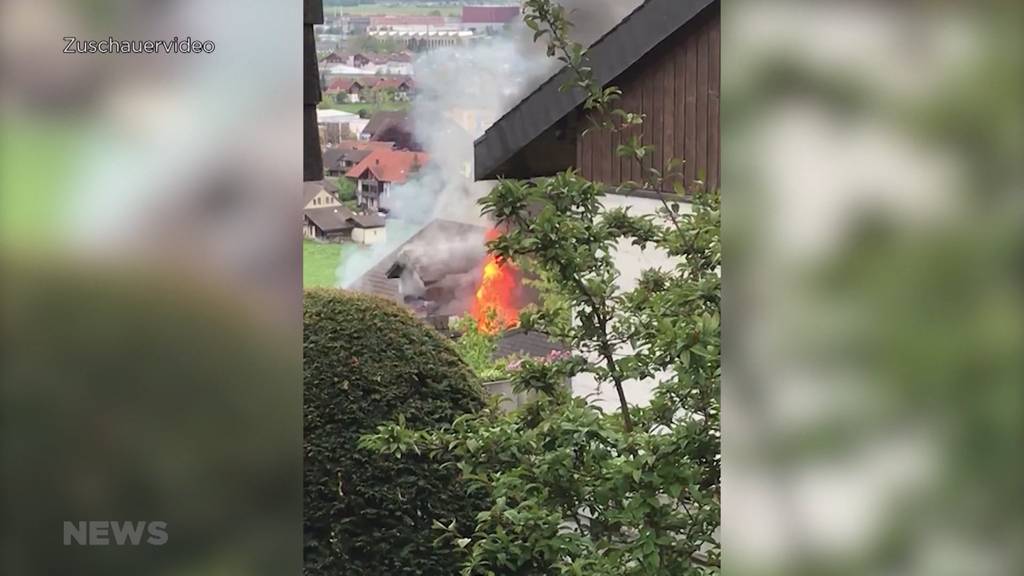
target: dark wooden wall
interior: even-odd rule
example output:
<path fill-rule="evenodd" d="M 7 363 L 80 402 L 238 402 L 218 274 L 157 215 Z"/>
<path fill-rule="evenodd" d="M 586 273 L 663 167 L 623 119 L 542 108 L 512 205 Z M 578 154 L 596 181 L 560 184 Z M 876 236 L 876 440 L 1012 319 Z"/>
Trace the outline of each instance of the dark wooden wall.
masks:
<path fill-rule="evenodd" d="M 592 128 L 584 134 L 591 123 L 585 120 L 577 123 L 576 165 L 585 178 L 615 186 L 630 181 L 640 182 L 651 167 L 663 172 L 671 158 L 685 159 L 683 173 L 688 189 L 699 179 L 711 188 L 719 187 L 720 141 L 719 115 L 720 73 L 720 25 L 719 6 L 716 2 L 609 84 L 619 87 L 623 93 L 618 106 L 626 111 L 646 114 L 644 126 L 617 133 Z M 628 161 L 615 154 L 618 146 L 629 141 L 635 135 L 642 136 L 642 144 L 654 146 L 657 151 L 640 165 L 637 161 Z M 672 182 L 666 182 L 662 189 L 669 192 L 673 190 Z"/>

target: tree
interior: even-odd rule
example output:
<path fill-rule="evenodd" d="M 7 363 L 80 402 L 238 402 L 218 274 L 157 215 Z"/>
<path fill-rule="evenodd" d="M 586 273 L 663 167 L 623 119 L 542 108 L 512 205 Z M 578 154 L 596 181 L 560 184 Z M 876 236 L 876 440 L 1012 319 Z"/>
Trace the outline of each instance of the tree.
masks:
<path fill-rule="evenodd" d="M 360 437 L 383 423 L 397 419 L 419 428 L 437 427 L 484 405 L 480 388 L 449 342 L 395 303 L 336 290 L 318 289 L 305 293 L 303 359 L 305 575 L 345 574 L 354 576 L 379 574 L 445 576 L 456 570 L 460 559 L 452 550 L 434 547 L 433 521 L 468 527 L 483 504 L 468 494 L 456 471 L 444 466 L 444 459 L 415 455 L 380 454 L 356 448 Z"/>
<path fill-rule="evenodd" d="M 684 213 L 674 197 L 662 197 L 662 208 L 656 217 L 637 216 L 602 205 L 603 188 L 570 171 L 552 177 L 528 181 L 503 180 L 481 203 L 482 210 L 504 233 L 487 245 L 492 254 L 538 276 L 542 303 L 521 313 L 522 328 L 540 330 L 568 344 L 574 355 L 555 361 L 522 361 L 512 377 L 517 390 L 534 392 L 537 399 L 509 416 L 494 408 L 462 417 L 445 429 L 417 431 L 391 423 L 361 441 L 364 447 L 402 452 L 419 451 L 455 463 L 473 487 L 493 495 L 493 505 L 479 516 L 471 532 L 438 522 L 439 538 L 462 553 L 464 575 L 682 575 L 719 572 L 720 425 L 719 421 L 721 264 L 719 191 L 693 188 L 693 213 Z M 615 131 L 642 125 L 643 117 L 614 108 L 620 91 L 595 84 L 582 47 L 568 40 L 566 10 L 551 0 L 526 0 L 523 17 L 538 39 L 547 37 L 549 51 L 574 73 L 566 88 L 585 91 L 584 109 L 598 126 Z M 634 290 L 619 288 L 614 248 L 623 241 L 664 251 L 676 262 L 671 270 L 647 270 Z M 620 410 L 610 415 L 564 389 L 564 379 L 586 372 L 617 392 Z M 629 403 L 626 388 L 637 379 L 655 382 L 653 402 L 643 407 Z M 650 172 L 639 186 L 658 191 L 669 180 L 683 193 L 676 162 L 664 173 Z M 634 140 L 621 146 L 619 154 L 641 160 L 653 150 Z"/>

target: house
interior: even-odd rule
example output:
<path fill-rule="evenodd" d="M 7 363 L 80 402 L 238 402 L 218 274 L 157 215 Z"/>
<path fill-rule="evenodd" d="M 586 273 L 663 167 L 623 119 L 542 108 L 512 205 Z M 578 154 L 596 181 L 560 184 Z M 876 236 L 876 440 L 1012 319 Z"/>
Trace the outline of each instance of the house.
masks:
<path fill-rule="evenodd" d="M 463 317 L 470 312 L 486 258 L 485 239 L 488 230 L 481 226 L 439 219 L 431 222 L 405 242 L 401 244 L 351 284 L 350 289 L 382 297 L 404 306 L 433 326 L 444 332 L 449 331 L 450 319 Z M 564 347 L 543 334 L 515 329 L 504 333 L 498 342 L 496 357 L 516 355 L 544 358 L 554 351 L 562 351 Z M 523 296 L 522 306 L 529 303 L 533 295 L 528 293 Z M 446 254 L 444 258 L 433 257 L 440 251 Z"/>
<path fill-rule="evenodd" d="M 403 101 L 408 101 L 413 90 L 414 85 L 411 78 L 402 76 L 393 76 L 391 77 L 378 77 L 372 87 L 373 90 L 389 90 L 394 93 L 396 100 Z"/>
<path fill-rule="evenodd" d="M 364 142 L 352 140 L 344 140 L 326 149 L 323 154 L 325 175 L 332 177 L 344 177 L 350 169 L 361 161 L 375 149 L 391 149 L 393 143 L 385 142 Z"/>
<path fill-rule="evenodd" d="M 356 181 L 357 200 L 359 205 L 373 212 L 378 212 L 386 209 L 385 202 L 393 187 L 405 183 L 418 171 L 427 164 L 428 158 L 426 154 L 402 150 L 375 149 L 345 175 Z"/>
<path fill-rule="evenodd" d="M 334 144 L 347 139 L 361 132 L 369 122 L 355 114 L 338 110 L 318 109 L 316 113 L 318 125 L 322 128 L 321 142 L 328 145 Z"/>
<path fill-rule="evenodd" d="M 336 103 L 357 103 L 361 101 L 361 95 L 366 86 L 358 79 L 347 77 L 334 79 L 328 87 L 325 93 L 333 98 Z"/>
<path fill-rule="evenodd" d="M 420 15 L 383 15 L 370 17 L 369 33 L 385 31 L 404 33 L 427 33 L 446 26 L 448 21 L 442 16 Z"/>
<path fill-rule="evenodd" d="M 608 193 L 602 201 L 607 208 L 629 208 L 632 214 L 656 214 L 663 198 L 686 200 L 674 194 L 676 181 L 691 189 L 699 186 L 720 187 L 719 95 L 720 91 L 720 13 L 718 0 L 647 0 L 589 48 L 588 57 L 594 79 L 603 86 L 617 86 L 623 92 L 617 106 L 646 116 L 643 130 L 636 128 L 620 133 L 594 128 L 582 106 L 586 96 L 580 90 L 560 91 L 573 74 L 564 67 L 511 109 L 475 142 L 475 179 L 492 180 L 503 177 L 525 179 L 551 175 L 573 167 L 584 177 L 606 185 Z M 620 243 L 615 252 L 615 262 L 620 274 L 619 287 L 625 290 L 635 287 L 642 271 L 674 264 L 664 253 Z M 630 181 L 641 181 L 650 169 L 663 171 L 671 158 L 686 160 L 680 177 L 663 185 L 625 192 L 617 188 Z M 614 409 L 619 403 L 612 393 L 598 386 L 590 374 L 572 379 L 574 394 L 595 396 L 603 407 Z M 616 149 L 634 136 L 657 151 L 640 162 L 618 157 Z M 631 403 L 648 403 L 652 386 L 640 382 L 629 385 Z"/>
<path fill-rule="evenodd" d="M 475 144 L 476 179 L 489 180 L 499 177 L 528 178 L 553 174 L 573 166 L 586 178 L 614 187 L 629 181 L 639 181 L 651 169 L 662 171 L 671 157 L 685 160 L 683 179 L 687 189 L 701 181 L 711 188 L 719 186 L 720 141 L 719 130 L 720 60 L 720 21 L 718 0 L 647 0 L 589 49 L 588 56 L 595 80 L 606 86 L 616 85 L 623 93 L 618 105 L 626 111 L 646 114 L 645 127 L 617 134 L 593 128 L 581 106 L 586 96 L 579 90 L 561 92 L 560 88 L 572 73 L 563 68 L 498 120 Z M 636 135 L 658 152 L 640 163 L 617 157 L 617 147 Z M 673 192 L 671 181 L 661 190 Z"/>
<path fill-rule="evenodd" d="M 350 57 L 336 51 L 332 51 L 320 59 L 320 65 L 349 64 L 350 62 Z"/>
<path fill-rule="evenodd" d="M 361 244 L 370 245 L 382 242 L 386 239 L 386 229 L 384 219 L 378 216 L 357 214 L 345 207 L 339 206 L 308 208 L 304 209 L 304 220 L 303 233 L 306 238 L 316 240 L 330 242 L 339 242 L 349 240 Z"/>
<path fill-rule="evenodd" d="M 462 29 L 476 32 L 489 34 L 494 33 L 504 28 L 508 24 L 519 19 L 520 15 L 520 6 L 509 5 L 487 6 L 479 5 L 475 6 L 465 5 L 462 7 L 461 24 Z"/>
<path fill-rule="evenodd" d="M 364 68 L 372 62 L 370 57 L 362 53 L 355 53 L 350 59 L 347 63 L 348 64 L 356 68 Z"/>
<path fill-rule="evenodd" d="M 422 151 L 422 147 L 417 143 L 414 137 L 408 112 L 398 111 L 379 111 L 371 118 L 360 134 L 360 140 L 371 141 L 393 142 L 396 149 L 400 149 L 416 151 Z"/>
<path fill-rule="evenodd" d="M 339 198 L 339 190 L 336 185 L 328 181 L 322 180 L 323 181 L 307 182 L 303 182 L 303 209 L 315 209 L 319 208 L 341 206 Z"/>

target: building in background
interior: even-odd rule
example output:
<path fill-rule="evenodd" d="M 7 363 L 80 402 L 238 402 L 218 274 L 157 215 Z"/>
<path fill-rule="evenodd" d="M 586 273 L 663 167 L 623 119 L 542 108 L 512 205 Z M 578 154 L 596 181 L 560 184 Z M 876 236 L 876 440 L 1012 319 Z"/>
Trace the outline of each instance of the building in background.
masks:
<path fill-rule="evenodd" d="M 471 31 L 477 34 L 494 34 L 502 30 L 509 24 L 520 18 L 520 7 L 516 5 L 474 6 L 467 5 L 462 8 L 461 22 L 460 29 Z"/>
<path fill-rule="evenodd" d="M 356 181 L 357 204 L 371 212 L 386 211 L 388 197 L 395 186 L 405 184 L 421 169 L 426 165 L 428 158 L 424 153 L 401 150 L 376 149 L 350 170 L 346 176 Z"/>

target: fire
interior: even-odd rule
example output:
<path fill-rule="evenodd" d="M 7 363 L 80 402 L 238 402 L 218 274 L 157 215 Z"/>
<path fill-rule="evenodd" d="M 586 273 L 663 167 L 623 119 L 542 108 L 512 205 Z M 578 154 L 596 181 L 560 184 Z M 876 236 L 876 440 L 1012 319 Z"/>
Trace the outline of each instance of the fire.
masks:
<path fill-rule="evenodd" d="M 475 294 L 475 299 L 472 306 L 471 313 L 481 331 L 492 333 L 504 328 L 518 325 L 519 319 L 519 312 L 516 304 L 517 294 L 517 281 L 515 268 L 509 264 L 501 264 L 494 255 L 488 255 L 482 272 L 480 284 Z"/>

